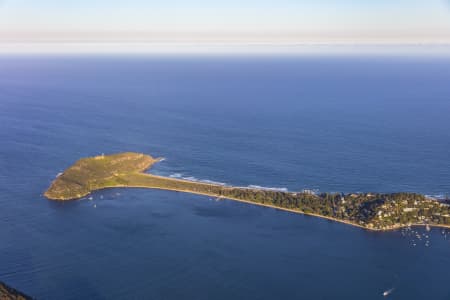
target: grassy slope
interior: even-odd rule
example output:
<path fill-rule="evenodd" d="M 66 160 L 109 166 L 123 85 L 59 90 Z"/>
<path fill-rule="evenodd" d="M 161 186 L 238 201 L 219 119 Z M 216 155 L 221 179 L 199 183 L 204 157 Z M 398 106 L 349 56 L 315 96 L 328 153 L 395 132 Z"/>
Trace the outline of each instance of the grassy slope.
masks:
<path fill-rule="evenodd" d="M 47 198 L 55 200 L 67 200 L 80 198 L 87 195 L 94 190 L 106 187 L 119 186 L 124 184 L 120 180 L 120 176 L 125 174 L 142 172 L 159 160 L 150 156 L 138 153 L 123 153 L 105 156 L 100 156 L 81 159 L 65 171 L 53 181 L 50 187 L 44 194 Z"/>

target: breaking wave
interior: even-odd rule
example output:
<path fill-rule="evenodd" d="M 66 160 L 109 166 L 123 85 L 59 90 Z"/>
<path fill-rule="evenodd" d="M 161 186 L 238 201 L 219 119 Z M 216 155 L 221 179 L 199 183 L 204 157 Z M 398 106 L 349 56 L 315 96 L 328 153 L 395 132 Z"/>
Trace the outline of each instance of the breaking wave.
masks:
<path fill-rule="evenodd" d="M 167 176 L 171 178 L 180 179 L 195 182 L 199 182 L 203 183 L 214 184 L 224 186 L 232 186 L 228 184 L 227 183 L 215 181 L 207 179 L 199 179 L 193 176 L 187 176 L 182 173 L 173 173 L 169 175 L 165 175 Z M 243 188 L 271 191 L 286 192 L 290 192 L 288 188 L 284 187 L 270 187 L 258 185 L 249 185 L 247 186 L 236 186 L 234 187 Z M 312 194 L 316 194 L 320 191 L 316 189 L 304 189 L 299 192 Z M 164 176 L 164 174 L 159 174 L 163 176 Z"/>
<path fill-rule="evenodd" d="M 428 195 L 425 195 L 425 197 L 437 200 L 444 200 L 448 198 L 448 195 L 440 194 L 430 195 L 426 194 Z"/>
<path fill-rule="evenodd" d="M 207 179 L 199 179 L 195 177 L 191 176 L 183 176 L 183 174 L 181 173 L 174 173 L 168 176 L 171 178 L 173 178 L 186 180 L 194 182 L 197 182 L 206 183 L 220 185 L 225 186 L 228 184 L 221 182 L 215 181 Z"/>
<path fill-rule="evenodd" d="M 248 185 L 247 188 L 263 190 L 277 191 L 284 192 L 288 192 L 288 189 L 284 187 L 267 187 L 256 185 Z"/>

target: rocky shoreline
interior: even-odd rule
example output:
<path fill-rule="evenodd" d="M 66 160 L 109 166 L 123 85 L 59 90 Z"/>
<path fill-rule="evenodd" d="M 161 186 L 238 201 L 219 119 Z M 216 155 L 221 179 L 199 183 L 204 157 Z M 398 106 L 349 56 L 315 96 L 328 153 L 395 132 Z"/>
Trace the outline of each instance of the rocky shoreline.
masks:
<path fill-rule="evenodd" d="M 28 300 L 32 299 L 31 297 L 13 288 L 8 286 L 0 281 L 0 300 Z"/>

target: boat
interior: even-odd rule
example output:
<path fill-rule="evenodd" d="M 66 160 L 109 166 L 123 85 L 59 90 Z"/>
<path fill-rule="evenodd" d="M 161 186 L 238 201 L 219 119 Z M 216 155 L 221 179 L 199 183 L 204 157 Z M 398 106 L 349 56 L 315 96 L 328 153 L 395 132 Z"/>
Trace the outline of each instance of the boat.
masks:
<path fill-rule="evenodd" d="M 386 297 L 394 291 L 394 288 L 392 288 L 388 290 L 383 292 L 383 296 Z"/>

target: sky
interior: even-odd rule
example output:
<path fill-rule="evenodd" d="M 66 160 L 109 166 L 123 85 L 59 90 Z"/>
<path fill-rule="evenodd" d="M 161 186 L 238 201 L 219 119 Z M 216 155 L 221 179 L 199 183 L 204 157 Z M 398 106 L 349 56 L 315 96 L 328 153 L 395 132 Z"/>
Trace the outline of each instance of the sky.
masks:
<path fill-rule="evenodd" d="M 190 0 L 128 0 L 124 1 L 90 0 L 65 1 L 57 0 L 0 0 L 0 42 L 6 43 L 27 42 L 169 42 L 273 43 L 401 43 L 450 43 L 450 0 L 272 0 Z"/>

